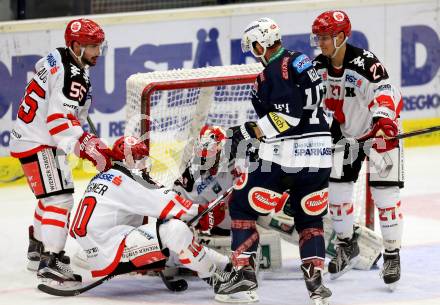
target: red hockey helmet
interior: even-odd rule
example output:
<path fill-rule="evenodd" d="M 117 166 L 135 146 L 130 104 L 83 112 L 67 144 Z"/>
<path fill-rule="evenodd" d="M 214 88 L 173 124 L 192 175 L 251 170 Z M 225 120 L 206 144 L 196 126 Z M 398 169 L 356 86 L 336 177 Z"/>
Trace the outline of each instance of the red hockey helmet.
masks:
<path fill-rule="evenodd" d="M 319 15 L 314 21 L 312 27 L 312 33 L 316 35 L 322 36 L 329 35 L 332 37 L 334 37 L 341 32 L 344 32 L 345 36 L 348 37 L 351 35 L 351 24 L 348 16 L 345 12 L 338 10 L 334 10 L 336 11 L 330 10 L 332 11 L 327 11 Z"/>
<path fill-rule="evenodd" d="M 149 150 L 147 146 L 143 141 L 139 141 L 136 137 L 130 136 L 124 136 L 115 141 L 112 150 L 112 156 L 113 160 L 118 161 L 123 161 L 129 159 L 135 161 L 141 160 L 149 155 Z"/>
<path fill-rule="evenodd" d="M 72 41 L 76 41 L 82 45 L 95 44 L 102 44 L 105 40 L 105 34 L 101 27 L 95 22 L 89 19 L 82 18 L 80 19 L 75 19 L 70 21 L 67 26 L 65 32 L 65 41 L 67 47 L 71 47 Z"/>
<path fill-rule="evenodd" d="M 213 126 L 205 125 L 201 130 L 199 136 L 198 142 L 196 146 L 196 154 L 200 157 L 210 158 L 216 156 L 222 149 L 226 140 L 226 133 L 221 127 L 217 126 Z"/>

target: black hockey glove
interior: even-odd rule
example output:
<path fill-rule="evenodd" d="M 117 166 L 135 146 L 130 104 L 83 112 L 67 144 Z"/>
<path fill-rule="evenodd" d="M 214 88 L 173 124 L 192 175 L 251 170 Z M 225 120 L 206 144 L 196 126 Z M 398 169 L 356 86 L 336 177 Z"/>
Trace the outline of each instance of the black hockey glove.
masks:
<path fill-rule="evenodd" d="M 247 143 L 245 151 L 242 153 L 247 154 L 248 149 L 253 149 L 251 148 L 255 146 L 251 143 L 256 141 L 257 137 L 254 128 L 257 126 L 255 122 L 250 121 L 243 124 L 244 125 L 236 126 L 232 127 L 227 130 L 227 134 L 228 138 L 231 142 L 231 159 L 235 159 L 237 155 L 239 145 L 243 140 Z"/>

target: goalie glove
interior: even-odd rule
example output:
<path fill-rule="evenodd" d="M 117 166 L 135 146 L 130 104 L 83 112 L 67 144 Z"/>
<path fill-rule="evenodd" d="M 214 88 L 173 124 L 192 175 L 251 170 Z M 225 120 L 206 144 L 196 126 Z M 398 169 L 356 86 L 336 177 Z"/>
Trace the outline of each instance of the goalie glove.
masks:
<path fill-rule="evenodd" d="M 90 160 L 99 172 L 106 171 L 111 168 L 112 165 L 111 160 L 112 152 L 110 148 L 106 144 L 101 141 L 101 139 L 90 133 L 84 132 L 82 136 L 78 140 L 74 148 L 74 152 L 79 158 Z"/>
<path fill-rule="evenodd" d="M 371 130 L 365 135 L 358 140 L 367 140 L 371 138 L 375 138 L 372 146 L 377 152 L 382 153 L 393 149 L 398 146 L 399 140 L 395 138 L 398 134 L 398 127 L 396 121 L 389 118 L 381 117 L 377 118 L 373 118 L 373 124 Z"/>
<path fill-rule="evenodd" d="M 224 219 L 226 214 L 226 207 L 225 200 L 224 202 L 223 200 L 219 202 L 217 206 L 215 206 L 213 210 L 209 212 L 200 219 L 196 227 L 198 229 L 201 231 L 209 231 L 214 227 L 221 223 Z M 199 209 L 198 210 L 199 214 L 203 212 L 204 210 L 208 208 L 209 204 L 207 205 L 199 205 Z"/>

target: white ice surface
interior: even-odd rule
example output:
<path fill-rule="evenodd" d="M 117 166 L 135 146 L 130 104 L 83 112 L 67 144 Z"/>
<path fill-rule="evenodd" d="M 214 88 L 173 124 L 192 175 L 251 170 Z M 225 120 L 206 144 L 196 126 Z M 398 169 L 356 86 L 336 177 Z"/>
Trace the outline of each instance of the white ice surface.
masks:
<path fill-rule="evenodd" d="M 440 179 L 438 178 L 440 170 L 440 146 L 425 148 L 415 148 L 406 150 L 406 186 L 402 193 L 402 206 L 405 224 L 403 242 L 404 247 L 401 252 L 402 268 L 402 278 L 396 291 L 392 293 L 387 290 L 379 276 L 379 270 L 365 271 L 352 271 L 335 281 L 326 280 L 328 287 L 334 292 L 330 304 L 364 305 L 368 304 L 405 305 L 440 305 Z M 36 275 L 26 270 L 27 227 L 31 223 L 34 211 L 35 200 L 27 186 L 0 188 L 1 211 L 0 216 L 0 305 L 20 305 L 25 304 L 40 305 L 48 305 L 129 304 L 218 304 L 214 301 L 212 292 L 206 284 L 196 279 L 189 279 L 189 289 L 181 293 L 171 293 L 166 289 L 158 278 L 142 276 L 123 276 L 114 279 L 80 296 L 68 298 L 56 297 L 44 294 L 36 289 L 37 283 Z M 303 281 L 297 280 L 265 280 L 260 282 L 259 295 L 261 300 L 259 304 L 310 304 Z M 285 270 L 298 270 L 299 266 L 297 248 L 288 244 L 283 244 L 283 262 Z M 87 181 L 78 181 L 76 185 L 76 200 L 80 197 Z M 66 249 L 71 256 L 76 250 L 75 241 L 69 238 Z M 86 281 L 90 278 L 85 270 L 76 270 L 84 275 Z"/>

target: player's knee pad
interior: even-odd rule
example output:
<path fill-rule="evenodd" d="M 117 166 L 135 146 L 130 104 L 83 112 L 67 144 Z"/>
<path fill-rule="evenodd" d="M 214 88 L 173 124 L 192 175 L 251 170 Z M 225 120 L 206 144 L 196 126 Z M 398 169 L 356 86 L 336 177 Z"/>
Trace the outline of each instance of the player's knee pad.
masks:
<path fill-rule="evenodd" d="M 40 199 L 45 211 L 46 211 L 51 208 L 48 207 L 53 207 L 65 210 L 69 213 L 71 210 L 73 206 L 74 200 L 73 195 L 69 193 L 70 194 L 65 194 L 55 195 Z"/>
<path fill-rule="evenodd" d="M 125 241 L 125 246 L 120 262 L 127 262 L 131 261 L 136 267 L 140 267 L 148 265 L 166 259 L 166 256 L 162 252 L 160 246 L 159 240 L 156 231 L 156 226 L 153 222 L 153 224 L 147 224 L 134 229 L 126 236 Z"/>
<path fill-rule="evenodd" d="M 371 190 L 373 199 L 378 209 L 379 218 L 383 239 L 384 247 L 389 250 L 393 250 L 401 247 L 401 241 L 403 225 L 403 217 L 400 208 L 401 203 L 400 198 L 400 191 L 398 186 L 394 186 L 392 187 L 372 187 Z"/>
<path fill-rule="evenodd" d="M 334 204 L 338 204 L 342 203 L 351 202 L 352 200 L 354 186 L 354 182 L 329 182 L 329 202 Z"/>
<path fill-rule="evenodd" d="M 162 244 L 170 250 L 178 254 L 191 243 L 193 239 L 193 235 L 191 231 L 185 223 L 180 220 L 176 219 L 172 219 L 164 223 L 159 226 L 159 232 Z"/>

